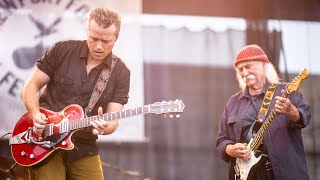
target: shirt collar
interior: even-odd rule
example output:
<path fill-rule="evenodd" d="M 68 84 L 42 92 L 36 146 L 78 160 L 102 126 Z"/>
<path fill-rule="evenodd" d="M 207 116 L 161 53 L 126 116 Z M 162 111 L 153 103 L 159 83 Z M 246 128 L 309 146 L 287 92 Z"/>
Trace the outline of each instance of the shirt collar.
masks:
<path fill-rule="evenodd" d="M 249 90 L 247 86 L 246 86 L 244 90 L 242 90 L 241 94 L 238 99 L 239 100 L 244 97 L 249 98 L 249 94 L 250 96 L 249 91 Z M 265 94 L 267 90 L 269 85 L 268 81 L 267 80 L 261 92 L 258 94 L 257 95 Z"/>
<path fill-rule="evenodd" d="M 110 68 L 111 68 L 112 62 L 112 52 L 110 52 L 105 59 L 104 63 L 102 63 L 96 67 L 99 69 L 100 69 L 106 66 L 104 65 L 106 65 Z"/>

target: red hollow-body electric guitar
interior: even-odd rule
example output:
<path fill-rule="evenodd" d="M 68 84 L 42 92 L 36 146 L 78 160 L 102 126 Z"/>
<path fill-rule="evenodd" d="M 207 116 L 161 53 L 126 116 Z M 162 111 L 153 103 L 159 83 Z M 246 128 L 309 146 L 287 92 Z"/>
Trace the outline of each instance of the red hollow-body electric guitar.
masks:
<path fill-rule="evenodd" d="M 84 117 L 84 113 L 82 107 L 78 105 L 69 105 L 59 112 L 55 112 L 44 109 L 39 110 L 48 117 L 48 122 L 42 134 L 37 136 L 33 129 L 33 122 L 28 113 L 25 113 L 16 124 L 12 136 L 9 141 L 13 158 L 17 163 L 23 166 L 31 166 L 37 164 L 46 158 L 53 152 L 58 149 L 71 150 L 75 147 L 71 140 L 72 134 L 78 130 L 82 129 L 82 128 L 91 126 L 90 122 L 94 120 L 102 119 L 106 121 L 110 121 L 143 114 L 152 113 L 156 114 L 175 113 L 183 112 L 185 106 L 181 100 L 174 100 L 176 101 L 163 102 L 159 102 L 132 109 L 130 109 L 88 117 Z"/>

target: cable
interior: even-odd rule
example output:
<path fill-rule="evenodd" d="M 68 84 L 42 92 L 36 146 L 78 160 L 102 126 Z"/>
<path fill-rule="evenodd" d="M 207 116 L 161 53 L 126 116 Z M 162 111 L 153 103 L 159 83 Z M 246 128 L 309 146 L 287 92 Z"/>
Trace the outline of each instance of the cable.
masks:
<path fill-rule="evenodd" d="M 0 168 L 0 172 L 1 171 L 5 173 L 9 173 L 10 171 L 10 174 L 13 174 L 14 171 L 13 170 L 17 165 L 16 161 L 9 169 L 4 169 Z"/>
<path fill-rule="evenodd" d="M 1 171 L 5 173 L 10 173 L 12 176 L 14 172 L 13 170 L 17 165 L 16 161 L 9 169 L 4 169 L 0 168 L 0 172 Z M 1 135 L 0 142 L 1 142 L 4 137 L 10 134 L 13 134 L 10 132 L 8 133 L 7 133 L 2 136 Z"/>
<path fill-rule="evenodd" d="M 5 134 L 0 138 L 0 141 L 2 141 L 2 139 L 6 136 L 13 133 L 10 132 Z"/>
<path fill-rule="evenodd" d="M 138 180 L 140 177 L 140 176 L 139 172 L 135 171 L 127 170 L 121 168 L 113 165 L 109 163 L 101 161 L 102 166 L 105 167 L 112 169 L 112 170 L 120 172 L 122 174 L 123 174 L 133 177 L 133 178 Z"/>

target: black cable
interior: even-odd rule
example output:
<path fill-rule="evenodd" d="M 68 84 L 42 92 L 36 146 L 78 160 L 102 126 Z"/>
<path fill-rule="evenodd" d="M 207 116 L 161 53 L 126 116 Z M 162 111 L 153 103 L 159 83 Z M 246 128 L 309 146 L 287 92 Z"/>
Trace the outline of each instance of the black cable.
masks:
<path fill-rule="evenodd" d="M 4 169 L 0 168 L 0 172 L 1 171 L 5 173 L 10 173 L 12 176 L 14 172 L 13 170 L 17 165 L 16 161 L 9 169 Z M 2 136 L 1 135 L 0 142 L 1 142 L 4 137 L 10 134 L 13 134 L 10 132 L 8 133 L 7 133 Z"/>
<path fill-rule="evenodd" d="M 0 141 L 2 141 L 2 139 L 6 136 L 13 133 L 10 132 L 5 134 L 0 138 Z"/>

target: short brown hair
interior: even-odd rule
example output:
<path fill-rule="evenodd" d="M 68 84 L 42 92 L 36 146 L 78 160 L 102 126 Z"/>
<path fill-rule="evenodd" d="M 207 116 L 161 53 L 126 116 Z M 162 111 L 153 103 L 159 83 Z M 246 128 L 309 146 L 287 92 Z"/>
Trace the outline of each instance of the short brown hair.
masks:
<path fill-rule="evenodd" d="M 97 8 L 91 11 L 89 18 L 89 24 L 91 20 L 93 20 L 100 26 L 104 28 L 107 28 L 110 27 L 113 23 L 116 27 L 116 38 L 117 36 L 118 38 L 121 25 L 121 18 L 119 14 L 115 11 L 111 10 L 107 8 Z"/>

